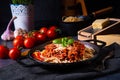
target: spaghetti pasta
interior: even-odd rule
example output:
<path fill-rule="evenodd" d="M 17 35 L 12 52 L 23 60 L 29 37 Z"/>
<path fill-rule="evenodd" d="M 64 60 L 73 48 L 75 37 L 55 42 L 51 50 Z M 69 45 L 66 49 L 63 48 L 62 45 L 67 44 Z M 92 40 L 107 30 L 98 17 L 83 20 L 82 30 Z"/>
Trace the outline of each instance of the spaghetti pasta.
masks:
<path fill-rule="evenodd" d="M 46 45 L 44 50 L 40 51 L 41 50 L 36 50 L 33 54 L 37 52 L 39 52 L 39 57 L 43 58 L 38 60 L 42 60 L 43 62 L 54 63 L 69 63 L 82 61 L 93 57 L 94 56 L 93 52 L 94 54 L 94 50 L 91 48 L 86 47 L 86 46 L 79 41 L 74 41 L 73 44 L 67 45 L 68 46 L 63 46 L 60 44 L 55 44 L 53 43 Z"/>
<path fill-rule="evenodd" d="M 65 22 L 76 22 L 83 21 L 83 19 L 76 17 L 70 16 L 66 18 L 62 21 Z"/>

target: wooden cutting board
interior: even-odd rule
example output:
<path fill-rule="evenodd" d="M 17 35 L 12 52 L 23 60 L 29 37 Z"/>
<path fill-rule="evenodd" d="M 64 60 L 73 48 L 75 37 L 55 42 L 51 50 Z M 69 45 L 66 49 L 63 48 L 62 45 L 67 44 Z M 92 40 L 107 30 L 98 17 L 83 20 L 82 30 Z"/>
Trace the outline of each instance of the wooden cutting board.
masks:
<path fill-rule="evenodd" d="M 96 35 L 98 36 L 96 37 L 98 41 L 99 40 L 106 42 L 106 46 L 110 45 L 111 44 L 116 42 L 116 43 L 120 44 L 120 34 L 110 34 L 106 35 Z"/>
<path fill-rule="evenodd" d="M 93 32 L 92 26 L 91 25 L 83 29 L 78 31 L 78 40 L 83 40 L 81 41 L 93 39 L 100 40 L 106 42 L 106 46 L 107 46 L 115 42 L 119 44 L 120 44 L 120 19 L 112 18 L 110 18 L 111 24 L 104 28 L 96 32 Z"/>

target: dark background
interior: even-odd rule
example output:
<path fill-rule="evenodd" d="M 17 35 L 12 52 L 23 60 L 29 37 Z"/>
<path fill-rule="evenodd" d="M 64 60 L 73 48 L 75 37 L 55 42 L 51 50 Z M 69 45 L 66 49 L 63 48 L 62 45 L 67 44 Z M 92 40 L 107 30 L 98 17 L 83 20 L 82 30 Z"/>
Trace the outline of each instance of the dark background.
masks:
<path fill-rule="evenodd" d="M 61 15 L 62 10 L 61 3 L 62 0 L 34 0 L 35 10 L 35 27 L 38 27 L 46 25 L 58 24 L 58 23 L 61 19 L 62 13 Z M 113 7 L 113 11 L 111 13 L 104 15 L 103 15 L 99 18 L 106 17 L 111 17 L 120 18 L 120 11 L 119 0 L 114 0 L 116 1 L 112 0 L 85 0 L 86 6 L 89 14 L 93 12 L 94 11 L 104 8 L 108 6 L 112 6 Z M 8 23 L 11 18 L 11 13 L 9 4 L 12 2 L 9 0 L 1 0 L 0 3 L 0 25 L 1 31 L 6 28 L 6 27 Z"/>

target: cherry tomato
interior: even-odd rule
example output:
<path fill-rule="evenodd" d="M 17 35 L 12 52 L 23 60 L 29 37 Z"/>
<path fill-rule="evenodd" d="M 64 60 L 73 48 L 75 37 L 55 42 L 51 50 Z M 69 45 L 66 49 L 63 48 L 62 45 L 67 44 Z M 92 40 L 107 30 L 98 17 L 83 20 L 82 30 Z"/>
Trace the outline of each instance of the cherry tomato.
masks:
<path fill-rule="evenodd" d="M 37 36 L 37 40 L 42 42 L 46 41 L 47 36 L 44 34 L 38 34 Z"/>
<path fill-rule="evenodd" d="M 56 30 L 49 29 L 47 32 L 47 34 L 48 38 L 52 39 L 56 38 L 57 34 L 55 31 Z"/>
<path fill-rule="evenodd" d="M 18 48 L 14 47 L 15 48 L 11 48 L 9 52 L 9 55 L 10 59 L 16 60 L 17 59 L 21 56 L 21 52 Z"/>
<path fill-rule="evenodd" d="M 25 39 L 24 42 L 24 46 L 27 48 L 31 48 L 35 46 L 36 39 L 33 37 L 29 37 Z"/>
<path fill-rule="evenodd" d="M 32 33 L 33 37 L 37 37 L 37 35 L 41 32 L 36 31 Z"/>
<path fill-rule="evenodd" d="M 50 28 L 48 29 L 55 31 L 57 28 L 57 26 L 50 26 Z"/>
<path fill-rule="evenodd" d="M 40 28 L 40 33 L 45 34 L 46 34 L 48 29 L 46 28 L 48 27 L 44 27 Z"/>
<path fill-rule="evenodd" d="M 16 37 L 13 41 L 13 46 L 19 48 L 20 47 L 24 47 L 24 38 L 20 36 Z"/>
<path fill-rule="evenodd" d="M 24 37 L 20 35 L 16 36 L 17 39 L 24 39 Z"/>
<path fill-rule="evenodd" d="M 8 48 L 2 45 L 0 45 L 0 57 L 1 59 L 8 58 L 9 50 Z"/>

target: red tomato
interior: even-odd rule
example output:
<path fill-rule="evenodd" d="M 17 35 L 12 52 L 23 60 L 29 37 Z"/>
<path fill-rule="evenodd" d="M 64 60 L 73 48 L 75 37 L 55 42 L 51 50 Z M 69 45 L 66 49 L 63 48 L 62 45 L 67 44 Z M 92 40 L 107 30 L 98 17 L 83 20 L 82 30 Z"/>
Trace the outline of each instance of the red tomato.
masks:
<path fill-rule="evenodd" d="M 48 38 L 52 39 L 56 38 L 57 34 L 55 31 L 56 30 L 49 29 L 47 32 L 47 34 Z"/>
<path fill-rule="evenodd" d="M 50 28 L 48 29 L 55 31 L 57 28 L 57 26 L 50 26 Z"/>
<path fill-rule="evenodd" d="M 17 59 L 21 56 L 21 52 L 18 48 L 14 47 L 15 48 L 11 48 L 9 52 L 9 55 L 10 59 L 16 60 Z"/>
<path fill-rule="evenodd" d="M 48 29 L 46 28 L 48 27 L 44 27 L 40 28 L 40 33 L 45 34 L 46 34 Z"/>
<path fill-rule="evenodd" d="M 24 46 L 27 48 L 31 48 L 35 46 L 36 39 L 33 37 L 29 37 L 25 39 L 24 42 Z"/>
<path fill-rule="evenodd" d="M 46 41 L 47 36 L 44 34 L 38 34 L 37 36 L 37 40 L 42 42 Z"/>
<path fill-rule="evenodd" d="M 19 36 L 17 37 L 13 40 L 13 46 L 19 48 L 20 47 L 24 47 L 24 38 Z"/>
<path fill-rule="evenodd" d="M 17 39 L 24 39 L 24 37 L 20 35 L 16 36 Z"/>
<path fill-rule="evenodd" d="M 33 37 L 37 37 L 37 36 L 39 33 L 40 32 L 36 31 L 32 33 Z"/>
<path fill-rule="evenodd" d="M 2 45 L 0 45 L 0 57 L 1 59 L 8 58 L 9 50 L 8 48 Z"/>

